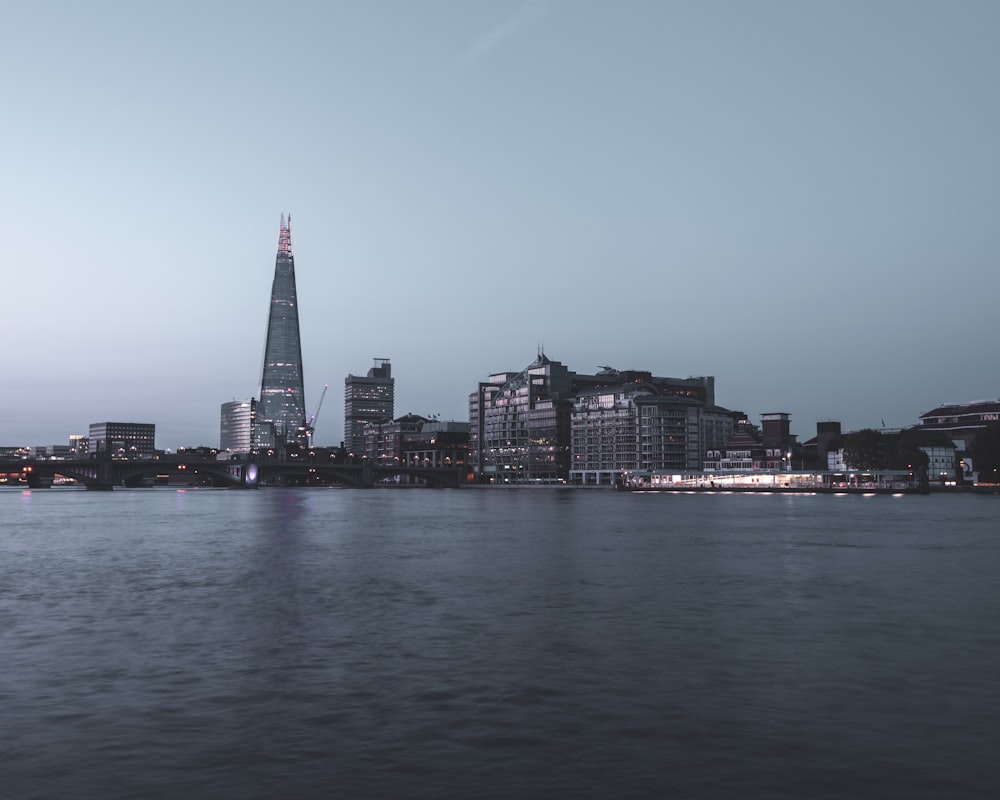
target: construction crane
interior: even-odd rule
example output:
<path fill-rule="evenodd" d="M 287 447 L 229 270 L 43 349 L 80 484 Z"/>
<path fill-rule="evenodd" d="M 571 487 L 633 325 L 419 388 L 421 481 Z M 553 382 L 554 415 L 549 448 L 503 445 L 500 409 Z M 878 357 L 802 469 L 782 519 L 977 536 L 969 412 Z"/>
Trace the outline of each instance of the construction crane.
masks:
<path fill-rule="evenodd" d="M 313 447 L 313 435 L 316 421 L 320 412 L 328 387 L 328 384 L 325 384 L 315 410 L 309 420 L 307 427 L 308 438 L 310 447 Z"/>

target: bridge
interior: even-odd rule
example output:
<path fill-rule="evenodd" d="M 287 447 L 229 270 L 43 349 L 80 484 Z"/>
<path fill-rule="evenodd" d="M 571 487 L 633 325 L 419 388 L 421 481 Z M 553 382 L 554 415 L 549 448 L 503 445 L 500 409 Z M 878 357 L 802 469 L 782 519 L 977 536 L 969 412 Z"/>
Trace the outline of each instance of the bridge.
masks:
<path fill-rule="evenodd" d="M 408 485 L 438 488 L 457 488 L 465 482 L 465 470 L 461 467 L 433 467 L 316 461 L 305 459 L 223 460 L 179 454 L 149 459 L 91 459 L 57 460 L 30 459 L 24 460 L 0 459 L 0 486 L 23 486 L 29 488 L 46 488 L 64 481 L 77 483 L 93 490 L 110 490 L 115 488 L 164 485 L 251 488 L 263 486 L 313 486 L 336 485 L 359 488 L 371 488 L 381 485 Z"/>

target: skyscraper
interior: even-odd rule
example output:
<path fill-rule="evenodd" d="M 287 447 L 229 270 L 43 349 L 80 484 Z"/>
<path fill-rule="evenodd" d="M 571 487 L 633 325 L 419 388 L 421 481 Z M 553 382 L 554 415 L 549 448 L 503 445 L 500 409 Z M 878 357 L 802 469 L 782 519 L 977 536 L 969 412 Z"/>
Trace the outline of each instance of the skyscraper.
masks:
<path fill-rule="evenodd" d="M 344 413 L 345 417 L 344 446 L 347 451 L 357 454 L 364 453 L 364 438 L 363 431 L 365 423 L 375 423 L 393 419 L 394 410 L 394 380 L 391 376 L 391 366 L 388 358 L 375 358 L 375 364 L 364 377 L 349 374 L 345 380 L 345 400 Z"/>
<path fill-rule="evenodd" d="M 289 215 L 287 223 L 282 213 L 272 290 L 266 343 L 255 429 L 255 442 L 258 447 L 282 447 L 288 444 L 308 445 L 308 437 L 304 398 L 303 375 L 294 264 Z"/>

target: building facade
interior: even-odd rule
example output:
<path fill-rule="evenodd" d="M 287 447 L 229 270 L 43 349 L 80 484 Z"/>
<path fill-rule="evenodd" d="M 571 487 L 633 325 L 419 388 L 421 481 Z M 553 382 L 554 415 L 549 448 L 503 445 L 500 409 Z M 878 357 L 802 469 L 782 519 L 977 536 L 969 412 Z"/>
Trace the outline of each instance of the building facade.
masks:
<path fill-rule="evenodd" d="M 289 215 L 287 223 L 282 213 L 270 305 L 264 361 L 254 430 L 255 446 L 263 448 L 282 448 L 288 445 L 308 446 L 308 433 L 305 409 L 303 373 L 294 262 Z"/>
<path fill-rule="evenodd" d="M 366 376 L 356 376 L 350 373 L 345 379 L 344 410 L 344 439 L 343 446 L 348 453 L 359 455 L 365 453 L 365 444 L 364 431 L 367 424 L 392 421 L 394 413 L 394 380 L 391 374 L 391 366 L 389 358 L 375 358 L 373 367 L 369 369 Z"/>
<path fill-rule="evenodd" d="M 397 465 L 403 462 L 404 440 L 408 435 L 419 432 L 429 420 L 417 414 L 408 414 L 396 419 L 388 419 L 364 424 L 362 431 L 363 446 L 358 450 L 348 451 L 379 466 Z"/>
<path fill-rule="evenodd" d="M 570 419 L 574 392 L 581 387 L 577 374 L 540 352 L 535 361 L 517 373 L 507 372 L 493 374 L 469 396 L 470 424 L 469 458 L 477 480 L 482 482 L 503 483 L 555 482 L 568 480 L 570 461 Z"/>
<path fill-rule="evenodd" d="M 464 466 L 467 462 L 469 435 L 469 423 L 453 421 L 432 420 L 425 423 L 419 431 L 408 434 L 403 438 L 402 449 L 402 459 L 404 464 L 412 466 L 437 467 L 441 468 Z"/>
<path fill-rule="evenodd" d="M 109 457 L 115 459 L 141 459 L 152 458 L 155 453 L 155 425 L 148 423 L 120 422 L 102 422 L 89 424 L 89 450 L 91 455 Z"/>
<path fill-rule="evenodd" d="M 469 463 L 477 481 L 497 483 L 570 482 L 611 486 L 622 470 L 651 469 L 699 469 L 706 442 L 723 442 L 733 426 L 730 413 L 714 406 L 714 378 L 706 377 L 681 379 L 655 377 L 649 372 L 602 367 L 595 375 L 580 375 L 542 354 L 522 371 L 495 373 L 469 396 L 470 420 Z"/>
<path fill-rule="evenodd" d="M 236 454 L 243 454 L 248 452 L 252 449 L 254 440 L 253 436 L 257 402 L 255 398 L 246 400 L 225 402 L 221 405 L 220 422 L 220 450 Z"/>
<path fill-rule="evenodd" d="M 968 451 L 977 433 L 988 425 L 1000 421 L 1000 399 L 976 401 L 960 404 L 949 404 L 938 407 L 920 416 L 920 426 L 922 430 L 935 431 L 947 434 L 961 451 Z"/>

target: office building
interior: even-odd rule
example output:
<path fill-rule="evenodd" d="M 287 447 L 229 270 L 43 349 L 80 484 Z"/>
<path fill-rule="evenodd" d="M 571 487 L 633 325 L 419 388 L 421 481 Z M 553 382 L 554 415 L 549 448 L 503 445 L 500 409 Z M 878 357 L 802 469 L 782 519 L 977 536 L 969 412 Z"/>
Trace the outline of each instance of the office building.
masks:
<path fill-rule="evenodd" d="M 570 481 L 587 485 L 613 485 L 622 470 L 682 471 L 701 470 L 704 450 L 725 443 L 734 426 L 731 411 L 714 406 L 714 377 L 705 377 L 681 379 L 656 377 L 647 372 L 633 371 L 619 372 L 606 368 L 602 374 L 617 376 L 616 384 L 583 390 L 574 399 L 571 420 L 572 435 Z"/>
<path fill-rule="evenodd" d="M 89 450 L 91 455 L 116 459 L 152 458 L 155 453 L 155 425 L 148 423 L 120 422 L 101 422 L 89 424 Z"/>
<path fill-rule="evenodd" d="M 728 411 L 714 407 L 714 377 L 661 378 L 644 371 L 621 371 L 605 366 L 593 375 L 578 374 L 539 351 L 537 359 L 519 372 L 494 373 L 469 396 L 470 427 L 468 461 L 477 481 L 499 483 L 547 483 L 569 481 L 594 484 L 611 484 L 622 469 L 699 469 L 706 442 L 724 441 L 733 424 Z"/>
<path fill-rule="evenodd" d="M 220 450 L 236 454 L 241 454 L 249 452 L 253 445 L 253 430 L 256 412 L 257 401 L 253 398 L 246 400 L 225 402 L 221 405 L 220 426 Z"/>
<path fill-rule="evenodd" d="M 344 448 L 348 453 L 363 454 L 365 446 L 364 431 L 366 424 L 392 421 L 394 413 L 394 380 L 391 375 L 391 366 L 389 358 L 375 358 L 373 367 L 369 369 L 366 376 L 358 376 L 350 374 L 345 378 L 344 413 Z"/>
<path fill-rule="evenodd" d="M 270 305 L 264 361 L 254 429 L 256 447 L 281 449 L 288 445 L 308 446 L 308 435 L 304 396 L 303 371 L 290 215 L 287 222 L 282 214 Z"/>

